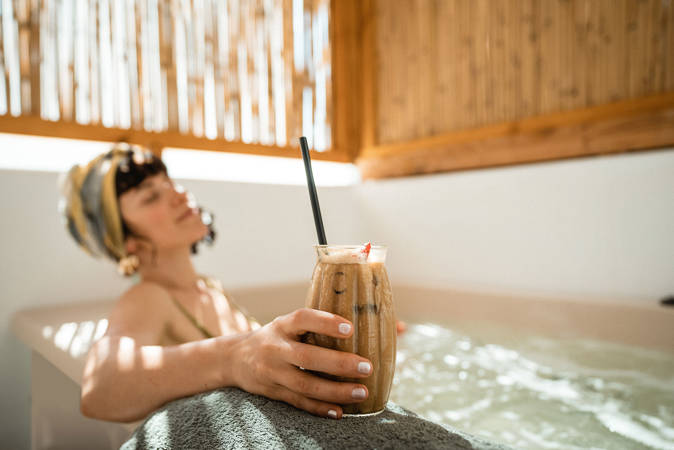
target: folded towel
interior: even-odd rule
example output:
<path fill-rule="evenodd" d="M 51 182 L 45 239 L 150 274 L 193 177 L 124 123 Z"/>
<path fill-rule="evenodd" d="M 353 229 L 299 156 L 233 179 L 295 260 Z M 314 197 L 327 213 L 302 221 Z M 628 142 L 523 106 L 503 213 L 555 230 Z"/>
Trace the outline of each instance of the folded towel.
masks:
<path fill-rule="evenodd" d="M 134 432 L 128 441 L 122 445 L 121 450 L 160 449 L 240 449 L 249 448 L 272 449 L 279 448 L 302 449 L 369 449 L 373 448 L 388 449 L 396 448 L 407 449 L 460 449 L 501 450 L 509 448 L 500 444 L 492 443 L 448 427 L 430 422 L 405 409 L 390 402 L 385 411 L 378 415 L 366 417 L 348 417 L 338 420 L 317 417 L 284 403 L 248 393 L 235 388 L 224 388 L 170 402 L 150 415 Z"/>

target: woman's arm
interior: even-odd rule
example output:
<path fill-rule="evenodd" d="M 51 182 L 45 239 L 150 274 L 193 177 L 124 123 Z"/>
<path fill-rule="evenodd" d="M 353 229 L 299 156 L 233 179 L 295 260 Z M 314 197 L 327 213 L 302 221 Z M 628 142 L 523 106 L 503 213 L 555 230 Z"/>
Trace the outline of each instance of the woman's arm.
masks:
<path fill-rule="evenodd" d="M 132 288 L 118 301 L 109 318 L 109 325 L 105 335 L 93 345 L 88 354 L 82 381 L 81 410 L 84 415 L 99 419 L 124 422 L 138 420 L 168 401 L 200 392 L 231 384 L 226 371 L 229 349 L 236 336 L 232 336 L 193 342 L 167 347 L 160 346 L 161 337 L 169 323 L 167 309 L 170 299 L 167 292 L 159 286 L 151 283 L 140 283 Z"/>
<path fill-rule="evenodd" d="M 142 345 L 132 338 L 124 336 L 105 336 L 94 345 L 87 362 L 82 386 L 81 411 L 86 416 L 109 421 L 130 422 L 141 419 L 168 401 L 225 386 L 233 385 L 226 369 L 232 364 L 228 356 L 234 341 L 241 339 L 240 334 L 192 342 L 174 346 Z"/>
<path fill-rule="evenodd" d="M 244 334 L 218 337 L 169 347 L 157 346 L 167 321 L 162 315 L 166 305 L 164 295 L 168 295 L 161 287 L 150 284 L 140 284 L 131 289 L 119 302 L 109 319 L 107 334 L 93 346 L 87 358 L 82 387 L 81 410 L 85 416 L 112 421 L 131 422 L 142 418 L 168 401 L 225 386 L 237 386 L 244 390 L 286 402 L 317 415 L 336 418 L 342 414 L 338 404 L 357 403 L 368 397 L 367 388 L 361 384 L 330 381 L 302 371 L 298 367 L 354 378 L 366 378 L 371 370 L 369 361 L 357 355 L 318 347 L 299 342 L 300 336 L 308 331 L 344 339 L 353 333 L 351 324 L 341 317 L 321 311 L 302 309 L 278 318 L 261 328 Z"/>

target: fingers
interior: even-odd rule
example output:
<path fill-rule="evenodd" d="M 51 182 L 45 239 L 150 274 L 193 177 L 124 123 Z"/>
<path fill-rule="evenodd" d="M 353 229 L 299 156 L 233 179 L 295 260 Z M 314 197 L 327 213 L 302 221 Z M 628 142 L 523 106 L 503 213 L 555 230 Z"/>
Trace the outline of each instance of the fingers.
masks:
<path fill-rule="evenodd" d="M 277 377 L 278 383 L 296 393 L 315 400 L 339 404 L 348 404 L 361 402 L 367 398 L 369 394 L 366 386 L 362 384 L 332 381 L 311 374 L 289 365 L 286 369 L 281 370 Z"/>
<path fill-rule="evenodd" d="M 372 364 L 367 359 L 355 354 L 340 351 L 297 342 L 294 342 L 284 349 L 284 357 L 289 363 L 302 368 L 314 371 L 322 372 L 338 376 L 354 378 L 364 378 L 369 376 L 372 372 Z"/>
<path fill-rule="evenodd" d="M 279 317 L 275 321 L 284 333 L 290 336 L 298 336 L 307 332 L 311 332 L 337 338 L 344 338 L 349 337 L 353 331 L 352 323 L 342 317 L 328 312 L 307 308 L 301 308 L 287 315 Z"/>
<path fill-rule="evenodd" d="M 280 385 L 276 392 L 276 398 L 291 405 L 315 415 L 335 419 L 340 419 L 342 416 L 342 408 L 338 405 L 324 402 L 306 397 L 290 390 Z"/>
<path fill-rule="evenodd" d="M 405 322 L 398 320 L 396 322 L 396 327 L 397 335 L 401 335 L 402 334 L 407 330 L 407 326 Z"/>

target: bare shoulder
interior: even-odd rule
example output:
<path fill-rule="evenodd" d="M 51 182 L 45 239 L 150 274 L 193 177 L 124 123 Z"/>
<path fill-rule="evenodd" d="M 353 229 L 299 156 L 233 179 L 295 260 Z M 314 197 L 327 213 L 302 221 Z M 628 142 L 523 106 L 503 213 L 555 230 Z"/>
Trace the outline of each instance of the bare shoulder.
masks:
<path fill-rule="evenodd" d="M 129 288 L 117 301 L 109 317 L 108 334 L 129 336 L 150 343 L 159 340 L 164 329 L 169 320 L 167 304 L 170 300 L 170 295 L 168 291 L 157 283 L 143 281 Z"/>
<path fill-rule="evenodd" d="M 170 295 L 167 289 L 160 285 L 160 284 L 148 281 L 141 281 L 130 288 L 118 299 L 118 304 L 126 306 L 134 305 L 141 308 L 155 306 L 159 303 L 163 303 L 168 299 L 170 299 Z"/>

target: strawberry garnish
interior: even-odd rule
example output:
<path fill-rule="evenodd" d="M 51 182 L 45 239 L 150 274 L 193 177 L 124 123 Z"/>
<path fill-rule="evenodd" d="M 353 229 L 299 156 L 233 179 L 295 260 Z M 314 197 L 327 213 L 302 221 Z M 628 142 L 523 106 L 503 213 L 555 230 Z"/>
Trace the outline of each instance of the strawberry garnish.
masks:
<path fill-rule="evenodd" d="M 364 244 L 364 247 L 360 252 L 365 254 L 367 258 L 368 255 L 369 257 L 369 253 L 371 249 L 371 244 L 370 242 L 366 242 L 368 243 Z"/>

